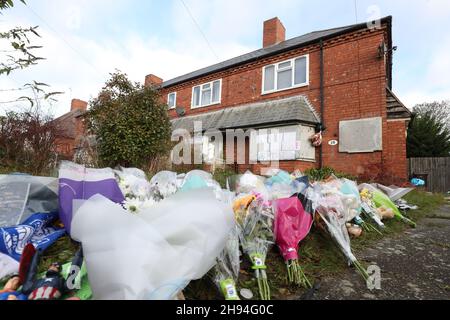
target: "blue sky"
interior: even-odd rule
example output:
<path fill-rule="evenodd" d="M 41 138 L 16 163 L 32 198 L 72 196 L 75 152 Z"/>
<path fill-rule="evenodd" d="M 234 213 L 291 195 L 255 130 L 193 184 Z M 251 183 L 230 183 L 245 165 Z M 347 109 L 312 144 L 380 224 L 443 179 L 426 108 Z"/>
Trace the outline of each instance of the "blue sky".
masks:
<path fill-rule="evenodd" d="M 308 32 L 366 21 L 375 17 L 393 15 L 394 45 L 399 47 L 394 56 L 394 91 L 409 106 L 426 101 L 450 99 L 450 0 L 401 0 L 391 1 L 361 0 L 352 0 L 321 0 L 317 1 L 289 0 L 176 0 L 168 1 L 146 0 L 80 0 L 76 1 L 46 0 L 28 0 L 28 7 L 20 4 L 0 16 L 0 30 L 13 26 L 39 25 L 42 38 L 35 42 L 44 46 L 39 53 L 48 59 L 37 66 L 15 73 L 9 77 L 0 76 L 0 89 L 12 88 L 35 79 L 51 84 L 53 89 L 66 92 L 52 107 L 52 111 L 56 116 L 68 111 L 71 98 L 89 99 L 98 93 L 110 73 L 117 68 L 127 73 L 134 81 L 142 81 L 147 73 L 155 73 L 166 80 L 211 64 L 260 48 L 262 43 L 262 25 L 264 20 L 278 16 L 287 29 L 287 38 L 294 37 Z M 14 100 L 16 92 L 0 91 L 0 102 Z"/>

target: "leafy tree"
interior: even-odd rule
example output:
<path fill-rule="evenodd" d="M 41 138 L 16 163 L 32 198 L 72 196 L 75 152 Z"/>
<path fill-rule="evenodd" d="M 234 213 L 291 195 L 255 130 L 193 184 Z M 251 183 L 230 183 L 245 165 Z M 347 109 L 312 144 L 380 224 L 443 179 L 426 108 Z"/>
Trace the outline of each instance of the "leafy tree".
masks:
<path fill-rule="evenodd" d="M 437 102 L 420 104 L 414 107 L 413 112 L 413 118 L 408 129 L 407 148 L 408 157 L 446 157 L 450 156 L 450 104 L 447 100 L 442 102 Z"/>
<path fill-rule="evenodd" d="M 19 27 L 4 31 L 0 30 L 0 43 L 4 43 L 5 47 L 10 49 L 0 51 L 0 76 L 8 76 L 13 72 L 19 70 L 38 64 L 38 62 L 46 59 L 37 55 L 35 51 L 42 48 L 42 46 L 33 45 L 32 40 L 37 37 L 40 38 L 38 31 L 37 33 L 38 26 L 25 28 Z M 41 94 L 37 99 L 40 100 L 45 100 L 49 99 L 54 100 L 53 96 L 63 93 L 61 92 L 46 92 L 48 85 L 41 82 L 33 81 L 24 85 L 21 89 L 32 89 L 34 96 L 21 96 L 14 101 L 28 101 L 33 107 L 36 98 L 36 94 Z M 13 8 L 16 1 L 10 0 L 0 0 L 0 16 L 4 10 Z M 25 0 L 19 0 L 21 3 L 26 4 Z M 16 91 L 18 88 L 12 88 L 11 91 Z M 2 91 L 8 91 L 8 89 L 2 89 Z"/>
<path fill-rule="evenodd" d="M 85 115 L 88 131 L 97 137 L 97 148 L 99 155 L 100 164 L 113 167 L 117 165 L 143 167 L 147 166 L 152 159 L 164 155 L 169 151 L 171 128 L 166 106 L 160 102 L 160 96 L 155 88 L 145 87 L 138 83 L 132 83 L 125 74 L 118 72 L 113 74 L 97 97 L 90 101 L 91 108 Z"/>
<path fill-rule="evenodd" d="M 0 0 L 0 10 L 5 9 L 12 8 L 14 5 L 14 1 L 12 0 Z M 25 0 L 21 0 L 19 1 L 23 3 L 24 4 L 25 4 Z"/>
<path fill-rule="evenodd" d="M 26 28 L 18 27 L 13 29 L 4 31 L 0 31 L 0 40 L 8 41 L 10 45 L 10 50 L 4 50 L 0 62 L 0 75 L 4 74 L 9 75 L 12 71 L 25 68 L 29 66 L 34 65 L 45 58 L 39 57 L 33 52 L 33 50 L 42 48 L 42 46 L 36 46 L 31 44 L 31 37 L 40 37 L 37 31 L 38 26 Z M 0 14 L 2 10 L 13 8 L 14 4 L 13 0 L 0 0 Z M 20 0 L 21 3 L 26 4 L 24 0 Z"/>
<path fill-rule="evenodd" d="M 440 122 L 444 124 L 450 129 L 450 100 L 439 102 L 437 101 L 429 103 L 424 103 L 416 105 L 413 109 L 413 112 L 417 114 L 423 114 L 430 113 L 434 117 Z"/>

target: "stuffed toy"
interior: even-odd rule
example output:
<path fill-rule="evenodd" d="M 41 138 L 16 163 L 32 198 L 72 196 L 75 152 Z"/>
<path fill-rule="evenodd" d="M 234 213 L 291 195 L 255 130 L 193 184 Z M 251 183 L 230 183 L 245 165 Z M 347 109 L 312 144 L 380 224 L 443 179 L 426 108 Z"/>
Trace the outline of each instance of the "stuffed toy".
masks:
<path fill-rule="evenodd" d="M 381 220 L 392 219 L 393 219 L 395 215 L 394 211 L 390 208 L 387 208 L 384 206 L 377 208 L 376 213 L 377 211 L 377 215 L 380 217 Z"/>
<path fill-rule="evenodd" d="M 61 266 L 59 263 L 55 262 L 51 264 L 43 278 L 37 279 L 38 266 L 40 259 L 41 251 L 37 251 L 33 257 L 31 264 L 26 275 L 26 278 L 22 287 L 21 292 L 28 296 L 28 300 L 53 300 L 61 298 L 65 294 L 73 290 L 68 284 L 69 280 L 64 278 L 61 274 Z M 80 249 L 75 256 L 72 262 L 72 266 L 77 266 L 80 271 L 83 261 L 83 256 L 82 249 Z M 75 278 L 72 273 L 68 277 Z"/>
<path fill-rule="evenodd" d="M 357 225 L 349 223 L 346 223 L 346 225 L 349 235 L 353 237 L 353 238 L 357 238 L 361 236 L 363 231 L 361 227 Z"/>
<path fill-rule="evenodd" d="M 0 301 L 5 300 L 27 300 L 27 296 L 23 294 L 18 291 L 18 290 L 21 284 L 19 275 L 17 274 L 11 277 L 0 292 Z"/>

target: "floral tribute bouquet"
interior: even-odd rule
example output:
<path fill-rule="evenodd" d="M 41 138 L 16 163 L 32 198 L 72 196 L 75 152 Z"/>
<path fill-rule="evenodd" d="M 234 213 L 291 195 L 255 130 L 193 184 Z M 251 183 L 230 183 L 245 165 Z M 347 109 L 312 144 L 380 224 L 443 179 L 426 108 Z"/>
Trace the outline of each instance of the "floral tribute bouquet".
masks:
<path fill-rule="evenodd" d="M 390 219 L 394 218 L 407 224 L 412 227 L 416 227 L 416 223 L 401 214 L 398 208 L 390 199 L 387 195 L 373 186 L 368 184 L 362 184 L 359 186 L 361 197 L 367 206 L 363 208 L 365 212 L 369 211 L 369 216 L 374 216 L 374 220 L 378 218 L 379 222 L 376 223 L 381 223 L 381 220 Z"/>
<path fill-rule="evenodd" d="M 359 237 L 364 229 L 365 232 L 375 232 L 381 235 L 383 234 L 370 223 L 366 223 L 361 217 L 362 211 L 362 202 L 359 190 L 356 182 L 344 178 L 336 180 L 340 182 L 340 191 L 342 194 L 342 200 L 344 205 L 344 209 L 347 210 L 347 227 L 349 234 L 355 237 Z"/>
<path fill-rule="evenodd" d="M 316 221 L 321 228 L 327 231 L 334 240 L 344 255 L 347 259 L 349 264 L 354 266 L 364 279 L 368 279 L 368 274 L 353 254 L 351 249 L 350 240 L 346 224 L 348 219 L 347 212 L 344 207 L 340 193 L 333 184 L 329 184 L 325 182 L 316 184 L 315 189 L 317 196 L 316 211 L 318 214 Z"/>
<path fill-rule="evenodd" d="M 152 196 L 152 190 L 150 185 L 146 178 L 145 173 L 139 169 L 129 168 L 121 168 L 121 170 L 115 170 L 116 179 L 121 190 L 125 198 L 123 205 L 126 210 L 136 214 L 147 208 L 152 207 L 156 203 Z"/>
<path fill-rule="evenodd" d="M 236 285 L 240 268 L 239 245 L 239 231 L 237 225 L 230 233 L 229 238 L 224 249 L 219 256 L 218 256 L 214 274 L 214 281 L 226 300 L 240 300 L 237 292 Z"/>
<path fill-rule="evenodd" d="M 384 230 L 385 226 L 377 212 L 377 208 L 374 202 L 373 201 L 373 193 L 366 188 L 362 188 L 364 189 L 361 189 L 360 194 L 362 202 L 362 206 L 363 212 L 380 228 Z"/>
<path fill-rule="evenodd" d="M 279 199 L 274 204 L 275 212 L 274 233 L 276 242 L 287 265 L 288 279 L 289 282 L 311 288 L 312 286 L 298 262 L 298 248 L 299 242 L 307 236 L 313 223 L 313 216 L 305 211 L 300 201 L 296 196 L 288 199 Z"/>
<path fill-rule="evenodd" d="M 273 234 L 272 230 L 273 220 L 273 214 L 271 205 L 259 194 L 253 194 L 251 195 L 246 195 L 236 200 L 233 206 L 235 210 L 236 219 L 239 230 L 239 238 L 243 251 L 249 258 L 252 264 L 252 268 L 255 272 L 255 277 L 258 283 L 259 292 L 261 300 L 270 300 L 271 295 L 266 270 L 266 258 L 269 248 L 273 243 Z"/>

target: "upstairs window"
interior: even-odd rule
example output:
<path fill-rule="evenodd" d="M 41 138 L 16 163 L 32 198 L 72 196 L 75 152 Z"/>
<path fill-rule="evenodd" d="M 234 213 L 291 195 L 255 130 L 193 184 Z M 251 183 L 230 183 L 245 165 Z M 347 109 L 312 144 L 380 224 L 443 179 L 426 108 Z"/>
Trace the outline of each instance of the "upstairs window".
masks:
<path fill-rule="evenodd" d="M 265 94 L 289 89 L 309 85 L 309 56 L 305 55 L 300 57 L 274 64 L 267 66 L 263 68 L 263 78 L 262 93 Z"/>
<path fill-rule="evenodd" d="M 194 87 L 192 91 L 192 108 L 196 108 L 208 106 L 220 103 L 221 99 L 221 94 L 222 80 L 217 80 L 212 82 L 207 83 Z"/>
<path fill-rule="evenodd" d="M 167 104 L 169 109 L 174 109 L 176 106 L 176 92 L 172 92 L 174 93 L 169 93 L 168 95 Z"/>

